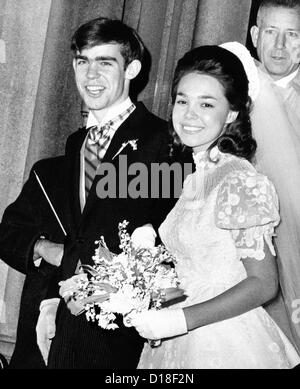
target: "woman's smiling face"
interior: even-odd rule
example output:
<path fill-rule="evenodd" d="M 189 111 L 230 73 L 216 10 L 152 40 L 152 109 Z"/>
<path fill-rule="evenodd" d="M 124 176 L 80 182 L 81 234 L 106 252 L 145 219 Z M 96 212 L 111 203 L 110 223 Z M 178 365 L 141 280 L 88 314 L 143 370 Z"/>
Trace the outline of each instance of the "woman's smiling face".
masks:
<path fill-rule="evenodd" d="M 232 122 L 236 119 L 237 112 L 230 110 L 229 103 L 224 94 L 224 89 L 221 83 L 215 78 L 209 75 L 194 72 L 186 74 L 182 77 L 178 84 L 176 98 L 172 115 L 173 125 L 176 132 L 180 138 L 183 144 L 193 148 L 194 153 L 207 149 L 222 133 L 225 125 Z"/>

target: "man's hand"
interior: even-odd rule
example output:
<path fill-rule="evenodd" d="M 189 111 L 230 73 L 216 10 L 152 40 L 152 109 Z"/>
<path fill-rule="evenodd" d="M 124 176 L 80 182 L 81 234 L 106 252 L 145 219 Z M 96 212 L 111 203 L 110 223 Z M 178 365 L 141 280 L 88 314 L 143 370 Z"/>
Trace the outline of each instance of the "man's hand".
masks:
<path fill-rule="evenodd" d="M 43 300 L 40 305 L 40 313 L 37 324 L 36 329 L 37 339 L 37 343 L 42 355 L 42 356 L 47 366 L 48 357 L 51 344 L 53 337 L 55 336 L 56 328 L 55 322 L 57 310 L 60 299 L 55 298 L 53 299 Z"/>
<path fill-rule="evenodd" d="M 38 259 L 38 258 L 42 258 L 47 262 L 52 265 L 56 266 L 60 266 L 64 251 L 64 245 L 62 244 L 55 243 L 45 239 L 40 239 L 35 243 L 34 250 L 33 259 L 34 261 Z"/>

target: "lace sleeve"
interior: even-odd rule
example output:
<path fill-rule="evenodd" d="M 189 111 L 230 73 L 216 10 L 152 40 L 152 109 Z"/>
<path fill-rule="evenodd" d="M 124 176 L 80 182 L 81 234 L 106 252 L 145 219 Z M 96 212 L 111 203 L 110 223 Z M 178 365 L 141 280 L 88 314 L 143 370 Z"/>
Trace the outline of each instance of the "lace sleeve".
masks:
<path fill-rule="evenodd" d="M 230 174 L 221 185 L 218 194 L 215 211 L 216 225 L 220 228 L 230 230 L 238 252 L 239 258 L 251 257 L 261 261 L 265 257 L 264 248 L 264 241 L 269 247 L 272 255 L 276 255 L 272 240 L 275 228 L 279 223 L 280 219 L 278 211 L 278 198 L 274 186 L 265 176 L 249 171 L 246 172 L 241 171 Z"/>

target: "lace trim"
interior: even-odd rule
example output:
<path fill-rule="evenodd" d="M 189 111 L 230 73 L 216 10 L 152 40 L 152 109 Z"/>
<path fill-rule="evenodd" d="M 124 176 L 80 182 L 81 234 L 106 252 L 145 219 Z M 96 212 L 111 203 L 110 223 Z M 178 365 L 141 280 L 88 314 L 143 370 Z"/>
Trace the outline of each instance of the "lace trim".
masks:
<path fill-rule="evenodd" d="M 238 255 L 240 259 L 245 258 L 253 258 L 259 261 L 265 259 L 265 254 L 264 247 L 266 242 L 270 250 L 271 253 L 275 258 L 276 254 L 275 249 L 271 239 L 276 236 L 274 232 L 274 224 L 270 222 L 270 224 L 262 226 L 257 226 L 242 230 L 231 230 L 231 233 L 234 240 Z"/>
<path fill-rule="evenodd" d="M 182 195 L 185 201 L 196 202 L 191 208 L 197 208 L 197 204 L 201 206 L 214 189 L 225 180 L 228 174 L 238 171 L 242 171 L 246 172 L 249 171 L 256 172 L 254 168 L 247 160 L 239 158 L 229 154 L 224 154 L 218 151 L 218 162 L 212 162 L 207 159 L 207 154 L 203 154 L 194 156 L 196 167 L 196 171 L 188 176 L 184 182 Z"/>
<path fill-rule="evenodd" d="M 246 172 L 236 171 L 232 174 L 229 174 L 220 186 L 216 203 L 215 213 L 217 226 L 226 229 L 243 229 L 261 225 L 265 225 L 274 222 L 278 226 L 280 219 L 278 209 L 278 198 L 274 186 L 265 176 L 248 171 Z"/>

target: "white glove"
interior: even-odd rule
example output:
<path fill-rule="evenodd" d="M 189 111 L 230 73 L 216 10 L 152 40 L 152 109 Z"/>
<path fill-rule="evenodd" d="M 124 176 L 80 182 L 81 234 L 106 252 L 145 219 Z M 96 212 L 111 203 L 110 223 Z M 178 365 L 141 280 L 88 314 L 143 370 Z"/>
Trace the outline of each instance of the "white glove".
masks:
<path fill-rule="evenodd" d="M 183 309 L 179 308 L 180 309 L 172 309 L 150 310 L 141 312 L 131 316 L 130 322 L 132 326 L 134 326 L 141 336 L 147 339 L 151 339 L 155 340 L 172 337 L 180 335 L 187 333 L 187 325 Z"/>
<path fill-rule="evenodd" d="M 53 337 L 55 336 L 56 328 L 55 322 L 57 310 L 60 300 L 59 298 L 55 298 L 51 299 L 43 300 L 40 305 L 40 313 L 37 324 L 36 329 L 37 339 L 37 343 L 42 355 L 46 365 L 47 365 L 48 357 L 51 344 Z"/>
<path fill-rule="evenodd" d="M 133 245 L 137 248 L 141 247 L 144 248 L 151 248 L 155 247 L 155 239 L 157 235 L 154 229 L 151 224 L 147 224 L 147 225 L 140 227 L 136 228 L 133 232 L 131 236 L 131 241 L 132 239 Z"/>

